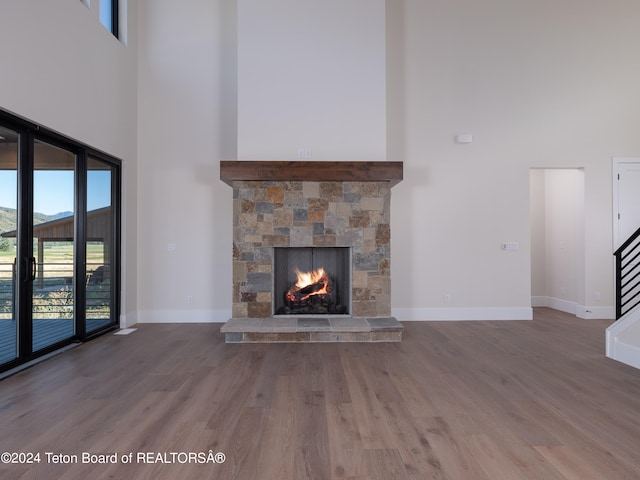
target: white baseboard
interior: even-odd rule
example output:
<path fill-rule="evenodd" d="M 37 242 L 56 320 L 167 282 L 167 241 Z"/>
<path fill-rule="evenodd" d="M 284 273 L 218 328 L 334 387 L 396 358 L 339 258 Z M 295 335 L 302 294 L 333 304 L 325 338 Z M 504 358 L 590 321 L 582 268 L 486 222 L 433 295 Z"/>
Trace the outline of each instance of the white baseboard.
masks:
<path fill-rule="evenodd" d="M 611 324 L 606 331 L 606 356 L 613 359 L 635 367 L 640 369 L 640 335 L 637 333 L 640 320 L 640 306 L 627 313 L 620 319 Z"/>
<path fill-rule="evenodd" d="M 125 314 L 121 314 L 120 317 L 119 324 L 120 328 L 128 328 L 137 323 L 137 312 L 129 312 Z"/>
<path fill-rule="evenodd" d="M 554 297 L 542 296 L 538 296 L 536 297 L 532 297 L 531 302 L 533 307 L 545 307 L 550 308 L 575 315 L 577 310 L 577 306 L 576 302 L 571 302 L 563 299 L 559 299 Z"/>
<path fill-rule="evenodd" d="M 231 309 L 199 310 L 190 309 L 188 310 L 142 310 L 137 312 L 137 319 L 138 323 L 226 323 L 231 317 Z"/>
<path fill-rule="evenodd" d="M 531 298 L 532 307 L 546 307 L 565 312 L 576 316 L 583 319 L 615 319 L 615 307 L 611 306 L 587 306 L 579 305 L 575 302 L 571 302 L 566 300 L 553 297 L 543 296 L 535 296 Z"/>
<path fill-rule="evenodd" d="M 478 307 L 476 308 L 392 308 L 392 315 L 400 321 L 459 321 L 482 320 L 532 320 L 533 314 L 531 307 Z"/>
<path fill-rule="evenodd" d="M 576 317 L 584 319 L 606 319 L 615 320 L 615 306 L 585 306 L 577 305 L 576 310 Z"/>
<path fill-rule="evenodd" d="M 640 348 L 636 346 L 620 342 L 615 342 L 614 348 L 614 353 L 611 355 L 607 355 L 608 357 L 625 364 L 636 368 L 640 369 Z"/>
<path fill-rule="evenodd" d="M 460 321 L 483 320 L 532 320 L 533 312 L 531 307 L 471 307 L 469 308 L 392 308 L 392 315 L 400 321 Z M 193 310 L 143 310 L 136 312 L 129 312 L 120 316 L 120 328 L 127 328 L 137 323 L 226 323 L 231 317 L 231 309 Z M 615 318 L 613 307 L 586 307 L 548 297 L 532 297 L 532 307 L 547 307 L 573 314 L 586 319 L 611 319 Z"/>

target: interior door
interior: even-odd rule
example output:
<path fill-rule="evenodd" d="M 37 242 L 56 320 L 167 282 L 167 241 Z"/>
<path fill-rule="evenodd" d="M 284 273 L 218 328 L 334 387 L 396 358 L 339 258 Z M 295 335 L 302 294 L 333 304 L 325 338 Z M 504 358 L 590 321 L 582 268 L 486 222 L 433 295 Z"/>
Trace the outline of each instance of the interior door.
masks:
<path fill-rule="evenodd" d="M 614 160 L 614 251 L 633 234 L 640 226 L 640 158 L 619 158 Z"/>

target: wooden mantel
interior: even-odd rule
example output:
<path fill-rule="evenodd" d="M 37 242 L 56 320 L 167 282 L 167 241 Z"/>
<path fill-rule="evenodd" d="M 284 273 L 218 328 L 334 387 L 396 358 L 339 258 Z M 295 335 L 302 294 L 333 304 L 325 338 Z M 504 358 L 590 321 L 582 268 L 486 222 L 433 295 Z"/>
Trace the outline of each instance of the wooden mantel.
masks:
<path fill-rule="evenodd" d="M 355 182 L 378 181 L 389 181 L 392 186 L 403 180 L 403 162 L 369 161 L 357 162 L 351 161 L 222 161 L 220 163 L 220 179 L 231 186 L 234 180 L 251 181 L 348 181 Z"/>

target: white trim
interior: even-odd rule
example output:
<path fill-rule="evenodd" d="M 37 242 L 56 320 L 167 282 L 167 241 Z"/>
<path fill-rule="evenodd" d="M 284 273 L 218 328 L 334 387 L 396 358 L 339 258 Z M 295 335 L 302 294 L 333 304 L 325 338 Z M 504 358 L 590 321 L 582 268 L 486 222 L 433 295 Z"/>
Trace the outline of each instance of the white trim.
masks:
<path fill-rule="evenodd" d="M 633 328 L 638 329 L 638 325 L 640 321 L 640 307 L 637 307 L 608 327 L 606 331 L 606 356 L 612 359 L 631 366 L 640 369 L 640 346 L 637 332 L 627 332 L 629 330 Z M 626 333 L 625 339 L 621 338 Z"/>
<path fill-rule="evenodd" d="M 128 46 L 128 0 L 119 0 L 118 9 L 118 39 L 124 46 Z"/>
<path fill-rule="evenodd" d="M 620 336 L 626 331 L 640 322 L 640 305 L 626 314 L 607 328 L 606 333 L 606 355 L 609 357 L 617 360 L 618 348 L 623 343 L 619 341 Z"/>
<path fill-rule="evenodd" d="M 606 319 L 615 320 L 615 306 L 588 306 L 576 305 L 576 317 L 583 319 Z"/>
<path fill-rule="evenodd" d="M 546 307 L 572 314 L 581 319 L 615 319 L 615 306 L 586 306 L 580 305 L 575 302 L 571 302 L 567 300 L 544 296 L 535 296 L 531 298 L 532 307 Z"/>
<path fill-rule="evenodd" d="M 532 307 L 547 307 L 547 306 L 548 300 L 547 302 L 548 297 L 544 296 L 532 296 L 531 301 Z"/>
<path fill-rule="evenodd" d="M 612 204 L 612 219 L 613 241 L 613 248 L 615 252 L 625 239 L 619 239 L 618 231 L 617 218 L 619 211 L 619 206 L 618 189 L 619 183 L 617 179 L 617 176 L 620 171 L 620 165 L 624 163 L 640 163 L 640 157 L 612 157 L 612 191 L 613 195 Z"/>
<path fill-rule="evenodd" d="M 231 317 L 231 309 L 201 310 L 190 309 L 188 310 L 144 310 L 138 311 L 138 323 L 226 323 Z"/>
<path fill-rule="evenodd" d="M 400 321 L 441 321 L 508 320 L 532 320 L 533 312 L 531 307 L 475 307 L 473 308 L 392 308 L 392 314 Z M 120 328 L 126 328 L 138 323 L 226 323 L 231 317 L 231 309 L 218 309 L 216 310 L 146 310 L 121 316 Z M 614 319 L 614 307 L 589 307 L 579 306 L 571 302 L 564 302 L 548 297 L 532 297 L 532 307 L 547 307 L 567 312 L 558 306 L 570 309 L 569 313 L 576 314 L 579 318 L 592 319 Z M 131 320 L 137 317 L 137 322 Z"/>
<path fill-rule="evenodd" d="M 120 328 L 127 328 L 137 323 L 137 312 L 130 312 L 126 314 L 121 314 L 120 317 L 119 324 Z"/>
<path fill-rule="evenodd" d="M 566 300 L 553 297 L 543 296 L 537 296 L 531 298 L 532 307 L 545 307 L 576 315 L 577 306 L 576 302 L 571 302 Z"/>
<path fill-rule="evenodd" d="M 448 321 L 515 320 L 532 320 L 533 316 L 533 312 L 531 307 L 477 307 L 475 308 L 392 308 L 392 315 L 396 317 L 399 321 Z"/>
<path fill-rule="evenodd" d="M 615 342 L 615 356 L 611 356 L 607 355 L 608 357 L 625 364 L 636 368 L 640 369 L 640 348 L 635 346 L 616 341 Z"/>
<path fill-rule="evenodd" d="M 128 335 L 136 331 L 138 329 L 136 328 L 123 328 L 125 329 L 121 329 L 115 332 L 114 335 Z"/>

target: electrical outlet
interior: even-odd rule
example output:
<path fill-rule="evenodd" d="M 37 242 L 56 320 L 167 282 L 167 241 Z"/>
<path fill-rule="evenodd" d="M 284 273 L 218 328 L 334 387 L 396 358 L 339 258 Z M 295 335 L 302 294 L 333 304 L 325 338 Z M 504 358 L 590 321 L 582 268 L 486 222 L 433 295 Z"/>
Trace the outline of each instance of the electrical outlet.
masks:
<path fill-rule="evenodd" d="M 297 154 L 297 158 L 301 159 L 304 158 L 305 158 L 305 149 L 303 148 L 298 148 Z"/>
<path fill-rule="evenodd" d="M 450 295 L 449 293 L 445 293 L 444 296 L 444 301 L 445 303 L 449 303 L 450 301 Z"/>
<path fill-rule="evenodd" d="M 176 244 L 174 243 L 168 243 L 167 248 L 168 251 L 170 252 L 174 252 L 176 249 Z"/>
<path fill-rule="evenodd" d="M 304 150 L 304 157 L 307 158 L 312 158 L 312 150 L 311 148 L 307 148 L 305 149 Z"/>
<path fill-rule="evenodd" d="M 595 301 L 600 302 L 601 300 L 601 293 L 597 291 L 596 293 L 595 291 Z"/>
<path fill-rule="evenodd" d="M 187 298 L 187 302 L 188 304 L 192 304 L 193 302 L 193 297 L 189 295 Z"/>

